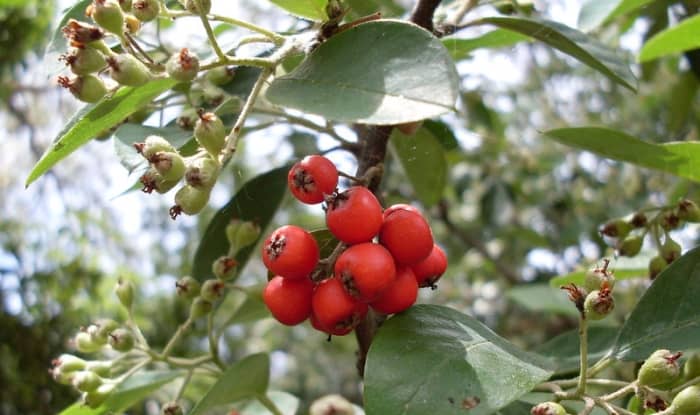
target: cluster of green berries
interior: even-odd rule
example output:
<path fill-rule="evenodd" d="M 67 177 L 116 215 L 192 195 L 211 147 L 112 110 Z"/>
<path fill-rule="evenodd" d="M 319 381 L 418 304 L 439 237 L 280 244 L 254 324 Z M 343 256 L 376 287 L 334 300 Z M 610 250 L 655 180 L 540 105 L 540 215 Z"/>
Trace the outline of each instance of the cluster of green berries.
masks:
<path fill-rule="evenodd" d="M 263 292 L 263 300 L 274 317 L 285 325 L 297 325 L 309 318 L 314 328 L 331 335 L 344 335 L 350 333 L 364 317 L 370 307 L 380 313 L 391 314 L 400 312 L 410 307 L 416 300 L 419 287 L 435 287 L 435 283 L 446 270 L 447 264 L 445 253 L 434 243 L 431 229 L 424 217 L 415 207 L 402 204 L 392 206 L 384 210 L 372 192 L 365 187 L 353 186 L 342 192 L 337 190 L 338 172 L 334 164 L 325 157 L 315 155 L 306 157 L 291 167 L 288 176 L 288 186 L 293 195 L 301 202 L 311 204 L 325 202 L 326 224 L 329 231 L 341 243 L 335 253 L 322 260 L 316 239 L 305 229 L 292 225 L 282 226 L 269 235 L 262 246 L 262 260 L 273 276 Z"/>
<path fill-rule="evenodd" d="M 110 360 L 86 360 L 70 354 L 64 354 L 53 360 L 50 372 L 53 378 L 61 384 L 71 385 L 81 394 L 82 402 L 93 409 L 100 406 L 112 393 L 120 381 L 117 364 Z M 136 343 L 134 333 L 129 329 L 110 319 L 100 319 L 82 329 L 73 338 L 72 343 L 76 351 L 85 354 L 90 354 L 98 352 L 108 347 L 117 352 L 126 353 L 133 349 Z M 133 285 L 128 281 L 120 280 L 117 285 L 115 291 L 122 305 L 128 309 L 132 306 L 134 291 Z"/>
<path fill-rule="evenodd" d="M 600 227 L 600 233 L 605 236 L 611 238 L 619 255 L 631 257 L 637 255 L 642 247 L 644 238 L 649 232 L 656 237 L 658 254 L 650 260 L 648 267 L 649 271 L 649 276 L 652 280 L 671 263 L 681 256 L 681 246 L 671 238 L 670 231 L 677 229 L 686 222 L 692 223 L 700 222 L 700 208 L 693 201 L 686 199 L 681 199 L 676 205 L 660 209 L 658 213 L 649 219 L 644 212 L 637 212 L 630 218 L 619 218 L 608 221 Z M 663 234 L 663 242 L 660 241 Z"/>
<path fill-rule="evenodd" d="M 259 226 L 253 222 L 234 219 L 227 226 L 225 231 L 229 245 L 229 252 L 215 260 L 212 264 L 212 274 L 214 278 L 208 279 L 201 283 L 196 279 L 187 275 L 176 282 L 176 291 L 178 296 L 192 302 L 190 308 L 190 319 L 196 319 L 208 314 L 212 310 L 215 303 L 224 297 L 226 289 L 226 283 L 233 281 L 237 275 L 237 262 L 235 258 L 236 253 L 241 249 L 251 245 L 257 241 L 261 231 Z"/>
<path fill-rule="evenodd" d="M 576 306 L 579 311 L 586 319 L 593 320 L 599 320 L 604 318 L 614 310 L 615 302 L 612 293 L 615 283 L 615 279 L 613 274 L 608 268 L 609 260 L 605 259 L 602 267 L 596 267 L 586 272 L 583 286 L 578 286 L 572 283 L 561 288 L 567 291 L 570 299 Z"/>
<path fill-rule="evenodd" d="M 700 411 L 700 385 L 696 384 L 700 375 L 700 354 L 693 354 L 686 360 L 684 366 L 680 365 L 681 352 L 672 352 L 662 348 L 652 353 L 642 365 L 638 371 L 637 382 L 639 386 L 637 395 L 631 404 L 637 405 L 663 415 L 697 415 Z M 673 391 L 675 396 L 666 395 L 662 398 L 656 391 Z M 676 389 L 687 383 L 692 385 L 683 388 L 679 391 Z M 670 400 L 670 405 L 666 400 Z"/>
<path fill-rule="evenodd" d="M 142 142 L 134 144 L 135 149 L 149 162 L 149 168 L 140 178 L 145 193 L 151 193 L 155 191 L 162 194 L 171 190 L 184 179 L 185 183 L 176 193 L 174 199 L 175 203 L 170 210 L 170 216 L 174 219 L 182 213 L 193 215 L 199 213 L 207 204 L 212 190 L 218 178 L 220 170 L 218 155 L 224 145 L 225 135 L 223 123 L 215 114 L 202 111 L 195 128 L 195 137 L 203 150 L 190 157 L 183 157 L 178 152 L 165 138 L 155 135 L 149 136 Z"/>

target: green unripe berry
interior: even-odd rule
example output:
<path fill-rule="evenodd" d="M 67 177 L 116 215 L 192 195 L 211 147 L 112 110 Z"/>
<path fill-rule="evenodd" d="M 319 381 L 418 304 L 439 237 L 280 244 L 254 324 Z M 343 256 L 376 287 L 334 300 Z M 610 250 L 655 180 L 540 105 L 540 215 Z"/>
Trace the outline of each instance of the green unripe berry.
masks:
<path fill-rule="evenodd" d="M 58 84 L 70 91 L 75 97 L 81 101 L 89 103 L 95 103 L 102 99 L 107 93 L 107 89 L 102 80 L 98 77 L 92 74 L 82 75 L 71 79 L 64 76 L 58 76 Z"/>
<path fill-rule="evenodd" d="M 132 8 L 132 0 L 119 0 L 119 4 L 123 11 L 126 12 L 130 12 Z"/>
<path fill-rule="evenodd" d="M 200 14 L 200 8 L 199 10 L 198 0 L 185 0 L 183 6 L 184 4 L 185 9 L 194 14 Z M 200 3 L 203 10 L 203 14 L 208 14 L 211 9 L 211 0 L 199 0 Z M 180 0 L 181 5 L 184 1 Z"/>
<path fill-rule="evenodd" d="M 189 51 L 187 48 L 183 48 L 180 52 L 172 55 L 168 60 L 166 64 L 166 71 L 170 77 L 180 82 L 190 82 L 196 77 L 199 71 L 199 60 L 197 56 Z"/>
<path fill-rule="evenodd" d="M 190 131 L 193 130 L 196 123 L 199 118 L 197 113 L 198 112 L 191 108 L 183 110 L 179 117 L 176 119 L 176 123 L 181 129 Z"/>
<path fill-rule="evenodd" d="M 211 311 L 213 307 L 212 303 L 200 297 L 196 297 L 193 302 L 190 309 L 190 315 L 192 319 L 197 319 L 206 315 Z"/>
<path fill-rule="evenodd" d="M 221 280 L 229 280 L 235 275 L 236 271 L 237 263 L 234 258 L 227 256 L 222 256 L 215 260 L 212 264 L 212 272 L 215 277 Z"/>
<path fill-rule="evenodd" d="M 611 294 L 609 289 L 603 289 L 590 292 L 586 297 L 584 304 L 584 312 L 587 319 L 592 320 L 598 320 L 602 319 L 610 313 L 614 308 L 614 299 Z"/>
<path fill-rule="evenodd" d="M 213 113 L 201 111 L 198 113 L 199 117 L 195 125 L 194 135 L 199 144 L 213 157 L 217 158 L 224 146 L 226 134 L 225 128 L 220 118 Z"/>
<path fill-rule="evenodd" d="M 637 255 L 640 251 L 643 244 L 643 239 L 644 239 L 642 235 L 638 235 L 634 236 L 629 236 L 622 240 L 618 247 L 618 251 L 619 255 L 623 256 L 632 257 Z"/>
<path fill-rule="evenodd" d="M 222 298 L 225 291 L 225 284 L 223 281 L 216 279 L 211 279 L 205 281 L 202 285 L 200 292 L 201 298 L 212 303 L 217 301 Z"/>
<path fill-rule="evenodd" d="M 189 164 L 185 172 L 185 179 L 188 185 L 201 189 L 211 189 L 215 184 L 219 175 L 219 163 L 207 155 L 206 157 L 198 157 Z"/>
<path fill-rule="evenodd" d="M 184 412 L 181 406 L 176 402 L 169 402 L 164 405 L 161 409 L 161 415 L 182 415 L 185 413 Z"/>
<path fill-rule="evenodd" d="M 650 260 L 648 268 L 649 270 L 649 275 L 650 279 L 655 279 L 659 273 L 661 273 L 668 265 L 667 261 L 663 257 L 659 256 L 655 256 Z"/>
<path fill-rule="evenodd" d="M 182 157 L 177 152 L 158 152 L 148 160 L 162 177 L 166 181 L 177 181 L 181 180 L 185 173 L 185 163 Z"/>
<path fill-rule="evenodd" d="M 70 18 L 62 30 L 64 36 L 68 39 L 70 44 L 74 46 L 96 46 L 104 52 L 109 49 L 102 41 L 105 35 L 103 30 L 96 26 Z"/>
<path fill-rule="evenodd" d="M 678 203 L 677 210 L 677 214 L 680 219 L 689 222 L 700 222 L 700 207 L 692 201 L 687 199 L 683 199 Z"/>
<path fill-rule="evenodd" d="M 600 229 L 600 233 L 605 236 L 617 238 L 622 238 L 626 237 L 628 233 L 632 230 L 632 225 L 623 219 L 619 218 L 606 222 Z"/>
<path fill-rule="evenodd" d="M 139 86 L 144 84 L 151 80 L 151 75 L 149 69 L 140 61 L 132 55 L 128 54 L 114 54 L 105 59 L 110 68 L 110 75 L 112 79 L 121 85 L 130 86 Z"/>
<path fill-rule="evenodd" d="M 85 392 L 91 392 L 97 389 L 103 382 L 101 378 L 92 371 L 81 371 L 77 372 L 73 378 L 73 385 L 78 391 Z"/>
<path fill-rule="evenodd" d="M 112 383 L 105 383 L 98 387 L 95 391 L 84 393 L 82 396 L 82 400 L 83 404 L 89 407 L 94 409 L 99 407 L 111 394 L 114 390 L 116 386 Z"/>
<path fill-rule="evenodd" d="M 355 410 L 353 406 L 348 400 L 341 396 L 336 394 L 324 396 L 314 401 L 309 408 L 309 415 L 324 415 L 328 414 L 339 415 L 355 415 Z"/>
<path fill-rule="evenodd" d="M 113 349 L 122 352 L 128 352 L 134 347 L 135 341 L 133 334 L 129 330 L 122 328 L 118 328 L 111 333 L 109 339 L 110 344 Z"/>
<path fill-rule="evenodd" d="M 106 61 L 104 56 L 100 51 L 93 48 L 83 47 L 78 48 L 72 48 L 68 54 L 62 55 L 60 59 L 64 61 L 74 74 L 79 75 L 85 75 L 99 71 L 106 66 Z"/>
<path fill-rule="evenodd" d="M 199 296 L 201 285 L 197 280 L 190 276 L 186 276 L 176 281 L 176 291 L 178 296 L 188 299 L 193 299 Z"/>
<path fill-rule="evenodd" d="M 132 305 L 133 301 L 134 291 L 134 286 L 130 281 L 119 278 L 115 287 L 115 292 L 120 302 L 125 308 L 130 309 Z"/>
<path fill-rule="evenodd" d="M 695 378 L 700 376 L 700 353 L 692 353 L 686 361 L 683 367 L 683 377 L 684 381 L 688 381 Z"/>
<path fill-rule="evenodd" d="M 148 22 L 155 19 L 159 15 L 160 11 L 160 4 L 158 0 L 134 0 L 132 4 L 132 12 L 134 16 L 143 22 Z"/>
<path fill-rule="evenodd" d="M 615 286 L 615 278 L 611 272 L 607 271 L 607 267 L 605 268 L 597 268 L 590 270 L 586 272 L 585 277 L 584 286 L 588 292 L 599 290 L 605 286 L 611 289 Z"/>
<path fill-rule="evenodd" d="M 667 235 L 667 236 L 662 246 L 661 246 L 659 254 L 663 257 L 665 261 L 669 264 L 679 258 L 681 254 L 681 246 Z"/>
<path fill-rule="evenodd" d="M 166 139 L 160 136 L 155 135 L 147 136 L 143 143 L 135 143 L 134 148 L 148 160 L 160 152 L 174 152 L 177 150 Z"/>
<path fill-rule="evenodd" d="M 641 366 L 637 377 L 638 383 L 642 386 L 646 386 L 664 390 L 671 386 L 680 376 L 680 368 L 678 360 L 682 353 L 672 353 L 668 350 L 662 349 L 654 352 L 650 356 Z"/>
<path fill-rule="evenodd" d="M 73 341 L 76 349 L 80 352 L 85 353 L 92 353 L 98 351 L 101 347 L 101 345 L 95 342 L 90 334 L 85 331 L 81 331 L 77 333 Z"/>
<path fill-rule="evenodd" d="M 172 219 L 176 219 L 182 212 L 188 215 L 194 215 L 200 212 L 205 207 L 208 202 L 210 194 L 210 189 L 199 189 L 189 185 L 184 185 L 175 195 L 175 205 L 170 208 L 170 215 Z"/>
<path fill-rule="evenodd" d="M 668 410 L 669 413 L 675 415 L 697 415 L 700 411 L 700 385 L 693 385 L 684 389 L 675 396 Z"/>
<path fill-rule="evenodd" d="M 565 408 L 559 404 L 555 402 L 544 402 L 536 405 L 530 411 L 531 415 L 567 415 Z"/>
<path fill-rule="evenodd" d="M 675 211 L 669 210 L 664 213 L 661 219 L 661 227 L 667 232 L 678 228 L 681 224 L 681 218 L 677 215 Z"/>
<path fill-rule="evenodd" d="M 140 181 L 143 185 L 142 192 L 151 194 L 154 190 L 161 194 L 165 193 L 169 191 L 177 185 L 180 181 L 179 179 L 175 180 L 165 180 L 155 168 L 152 167 L 141 176 Z"/>
<path fill-rule="evenodd" d="M 55 369 L 59 370 L 65 373 L 73 372 L 85 369 L 86 365 L 86 361 L 76 356 L 68 354 L 62 354 L 52 362 Z"/>
<path fill-rule="evenodd" d="M 226 226 L 226 233 L 229 244 L 237 250 L 239 250 L 255 242 L 259 237 L 261 230 L 259 225 L 251 221 L 242 221 L 234 219 Z"/>
<path fill-rule="evenodd" d="M 101 361 L 97 360 L 95 361 L 88 361 L 86 365 L 85 369 L 90 371 L 96 374 L 101 377 L 110 377 L 113 364 L 113 361 Z"/>
<path fill-rule="evenodd" d="M 107 31 L 121 36 L 123 34 L 124 24 L 124 17 L 122 9 L 118 2 L 115 0 L 94 0 L 91 6 L 91 11 L 90 16 L 98 25 Z"/>
<path fill-rule="evenodd" d="M 235 67 L 228 67 L 220 66 L 222 67 L 217 67 L 210 70 L 206 73 L 205 77 L 208 81 L 217 86 L 225 85 L 232 81 L 234 77 L 235 73 Z"/>
<path fill-rule="evenodd" d="M 119 323 L 113 320 L 109 319 L 100 319 L 94 324 L 90 327 L 95 327 L 94 331 L 91 334 L 95 340 L 100 342 L 105 345 L 109 339 L 109 334 L 114 330 L 120 327 Z"/>

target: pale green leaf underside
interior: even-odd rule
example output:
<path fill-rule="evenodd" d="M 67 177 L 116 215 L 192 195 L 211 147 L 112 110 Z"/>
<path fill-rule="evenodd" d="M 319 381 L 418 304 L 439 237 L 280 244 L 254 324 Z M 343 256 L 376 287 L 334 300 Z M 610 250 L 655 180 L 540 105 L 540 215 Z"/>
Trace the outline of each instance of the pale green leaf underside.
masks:
<path fill-rule="evenodd" d="M 410 122 L 433 117 L 454 110 L 458 88 L 458 77 L 449 53 L 438 39 L 428 32 L 413 24 L 397 21 L 383 20 L 362 24 L 334 36 L 320 46 L 292 72 L 274 80 L 267 92 L 267 98 L 274 104 L 320 115 L 332 120 L 370 124 L 393 124 Z"/>
<path fill-rule="evenodd" d="M 327 0 L 270 0 L 270 2 L 285 10 L 293 15 L 318 21 L 327 19 L 325 11 Z"/>
<path fill-rule="evenodd" d="M 700 142 L 674 142 L 663 144 L 650 143 L 628 135 L 622 132 L 610 129 L 598 127 L 578 127 L 576 128 L 565 128 L 546 131 L 544 135 L 566 145 L 583 150 L 589 151 L 610 159 L 632 163 L 644 167 L 659 170 L 695 181 L 700 181 Z"/>
<path fill-rule="evenodd" d="M 693 49 L 700 48 L 700 15 L 696 15 L 684 20 L 675 26 L 658 33 L 650 39 L 643 45 L 638 58 L 640 62 L 646 62 L 663 56 L 682 52 Z"/>
<path fill-rule="evenodd" d="M 593 29 L 606 22 L 652 2 L 654 0 L 587 0 L 582 6 L 581 10 L 578 17 L 578 26 L 581 30 L 586 31 Z"/>
<path fill-rule="evenodd" d="M 446 37 L 441 40 L 454 60 L 460 60 L 469 57 L 472 51 L 483 48 L 500 48 L 512 46 L 522 41 L 526 41 L 531 39 L 531 37 L 520 33 L 505 29 L 497 29 L 473 38 L 466 38 Z"/>

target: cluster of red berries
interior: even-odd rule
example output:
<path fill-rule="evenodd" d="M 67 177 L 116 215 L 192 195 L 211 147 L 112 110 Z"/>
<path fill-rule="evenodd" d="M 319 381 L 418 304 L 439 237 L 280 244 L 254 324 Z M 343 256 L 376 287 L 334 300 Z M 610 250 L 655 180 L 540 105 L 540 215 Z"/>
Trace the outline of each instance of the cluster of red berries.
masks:
<path fill-rule="evenodd" d="M 447 264 L 445 253 L 434 243 L 431 228 L 417 208 L 403 204 L 394 205 L 384 210 L 372 192 L 365 187 L 354 186 L 342 192 L 337 191 L 338 172 L 334 164 L 324 156 L 312 155 L 304 158 L 291 168 L 288 175 L 289 189 L 299 201 L 309 204 L 325 202 L 326 222 L 329 231 L 342 243 L 334 253 L 322 260 L 316 239 L 306 230 L 294 225 L 281 226 L 265 239 L 262 249 L 262 259 L 269 271 L 275 275 L 268 283 L 263 293 L 264 302 L 277 320 L 286 325 L 296 325 L 310 318 L 313 328 L 332 335 L 345 335 L 353 330 L 371 307 L 378 312 L 386 314 L 398 313 L 410 307 L 416 300 L 419 287 L 435 287 L 435 283 L 445 271 Z"/>

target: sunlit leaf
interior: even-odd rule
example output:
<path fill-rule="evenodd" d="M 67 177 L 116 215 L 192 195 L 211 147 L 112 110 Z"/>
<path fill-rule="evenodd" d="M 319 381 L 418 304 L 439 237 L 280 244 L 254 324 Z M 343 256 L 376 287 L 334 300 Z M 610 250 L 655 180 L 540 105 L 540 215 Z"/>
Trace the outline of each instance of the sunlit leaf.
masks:
<path fill-rule="evenodd" d="M 647 41 L 643 46 L 639 53 L 639 61 L 644 62 L 652 60 L 663 56 L 682 52 L 693 49 L 700 48 L 700 15 L 696 15 L 682 21 L 677 25 L 660 32 Z"/>

